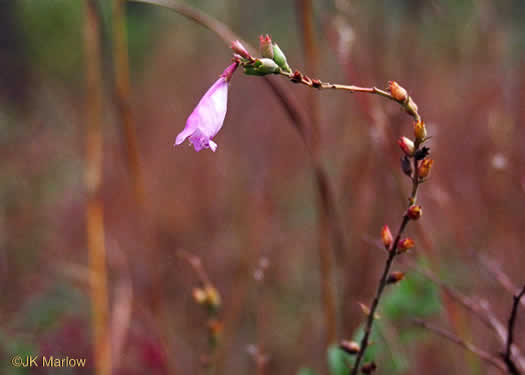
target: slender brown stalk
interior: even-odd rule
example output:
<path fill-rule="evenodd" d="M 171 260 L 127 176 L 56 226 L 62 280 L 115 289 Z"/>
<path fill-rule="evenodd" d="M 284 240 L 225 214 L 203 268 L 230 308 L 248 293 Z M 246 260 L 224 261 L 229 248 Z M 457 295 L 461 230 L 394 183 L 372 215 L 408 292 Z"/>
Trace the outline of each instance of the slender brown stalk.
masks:
<path fill-rule="evenodd" d="M 511 281 L 507 274 L 503 272 L 498 264 L 493 260 L 484 255 L 480 255 L 479 258 L 480 263 L 490 274 L 506 291 L 512 295 L 519 293 L 517 286 Z M 525 306 L 525 299 L 521 299 L 521 304 Z"/>
<path fill-rule="evenodd" d="M 509 318 L 507 329 L 507 339 L 505 352 L 503 356 L 504 361 L 510 373 L 515 375 L 519 375 L 521 374 L 517 366 L 512 358 L 512 348 L 514 337 L 514 331 L 518 309 L 520 302 L 521 298 L 525 295 L 525 284 L 520 292 L 513 296 L 513 303 L 510 317 Z"/>
<path fill-rule="evenodd" d="M 85 119 L 86 123 L 86 165 L 85 178 L 87 197 L 86 217 L 89 266 L 91 280 L 90 287 L 95 363 L 97 375 L 109 375 L 111 371 L 110 342 L 110 337 L 108 333 L 108 303 L 107 276 L 103 204 L 101 196 L 101 189 L 103 177 L 102 163 L 103 159 L 102 114 L 103 110 L 101 68 L 101 37 L 100 28 L 101 22 L 100 13 L 95 0 L 85 0 L 84 41 L 86 93 Z"/>
<path fill-rule="evenodd" d="M 126 151 L 127 166 L 133 182 L 135 197 L 138 205 L 142 207 L 144 200 L 144 189 L 142 176 L 140 166 L 136 132 L 130 105 L 129 63 L 128 58 L 127 40 L 125 26 L 125 8 L 126 0 L 113 0 L 113 9 L 112 13 L 113 29 L 113 39 L 114 99 L 117 106 L 117 114 L 118 119 L 121 124 L 124 135 Z"/>
<path fill-rule="evenodd" d="M 369 344 L 369 340 L 374 322 L 377 309 L 384 290 L 387 284 L 387 279 L 395 258 L 398 254 L 398 247 L 400 239 L 403 234 L 410 219 L 407 212 L 405 213 L 392 245 L 389 251 L 375 297 L 374 297 L 366 323 L 363 337 L 360 343 L 360 350 L 356 357 L 351 373 L 352 375 L 356 375 L 359 370 L 359 366 Z M 418 173 L 418 161 L 414 156 L 413 159 L 412 190 L 408 200 L 408 206 L 414 205 L 416 202 L 418 189 L 421 183 Z M 414 146 L 414 153 L 418 152 L 420 144 L 417 140 Z"/>
<path fill-rule="evenodd" d="M 318 79 L 313 79 L 306 75 L 296 70 L 295 72 L 287 72 L 280 70 L 278 74 L 288 77 L 292 82 L 302 84 L 312 88 L 321 89 L 330 89 L 341 90 L 353 93 L 365 93 L 378 95 L 396 102 L 402 105 L 407 111 L 417 121 L 421 120 L 419 113 L 417 112 L 417 108 L 412 107 L 413 103 L 409 97 L 405 102 L 401 102 L 393 97 L 389 92 L 375 87 L 363 87 L 352 85 L 336 84 L 322 81 Z"/>
<path fill-rule="evenodd" d="M 458 345 L 464 349 L 472 353 L 501 371 L 507 373 L 505 365 L 501 360 L 494 356 L 480 349 L 474 345 L 447 331 L 439 327 L 430 324 L 420 320 L 414 320 L 414 323 Z"/>
<path fill-rule="evenodd" d="M 337 340 L 337 319 L 334 265 L 334 257 L 333 248 L 330 243 L 330 231 L 331 231 L 329 206 L 323 202 L 323 198 L 320 194 L 317 200 L 319 214 L 318 219 L 318 248 L 320 264 L 321 290 L 324 320 L 325 335 L 324 339 L 325 349 Z M 303 45 L 305 52 L 305 63 L 307 70 L 316 76 L 319 68 L 319 55 L 313 22 L 313 8 L 311 0 L 296 0 Z M 315 163 L 320 166 L 320 150 L 321 146 L 320 127 L 320 110 L 318 93 L 312 90 L 308 96 L 310 126 L 309 141 Z"/>
<path fill-rule="evenodd" d="M 508 333 L 503 324 L 490 308 L 486 301 L 477 301 L 472 298 L 465 295 L 456 289 L 446 284 L 430 270 L 419 267 L 412 263 L 411 266 L 416 270 L 435 283 L 444 292 L 470 312 L 474 316 L 476 317 L 492 331 L 502 344 L 506 346 L 508 337 Z M 525 361 L 518 347 L 512 346 L 510 350 L 514 358 L 514 362 L 518 363 L 518 367 L 522 369 L 525 368 Z"/>

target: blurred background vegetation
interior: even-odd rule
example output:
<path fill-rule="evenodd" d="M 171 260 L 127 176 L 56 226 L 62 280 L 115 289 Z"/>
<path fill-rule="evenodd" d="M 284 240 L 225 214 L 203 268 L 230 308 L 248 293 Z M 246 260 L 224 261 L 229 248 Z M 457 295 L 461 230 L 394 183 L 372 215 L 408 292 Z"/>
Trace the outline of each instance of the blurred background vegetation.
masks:
<path fill-rule="evenodd" d="M 271 357 L 265 371 L 274 374 L 346 374 L 345 354 L 333 347 L 325 351 L 320 292 L 316 197 L 310 157 L 282 107 L 261 79 L 239 75 L 232 80 L 228 116 L 217 138 L 218 152 L 195 152 L 188 147 L 172 148 L 173 140 L 202 94 L 229 62 L 232 53 L 213 33 L 167 9 L 133 2 L 126 5 L 131 87 L 130 105 L 138 138 L 138 152 L 145 191 L 144 206 L 137 204 L 126 164 L 126 149 L 112 94 L 111 1 L 100 1 L 103 19 L 104 150 L 102 198 L 104 202 L 110 307 L 118 306 L 120 281 L 124 274 L 132 281 L 133 311 L 116 374 L 187 374 L 202 371 L 201 356 L 208 351 L 206 315 L 193 301 L 191 289 L 199 283 L 194 273 L 175 253 L 182 248 L 198 256 L 221 295 L 227 328 L 223 338 L 223 373 L 246 373 L 256 368 L 246 348 L 255 343 Z M 315 28 L 321 55 L 319 78 L 332 82 L 384 87 L 388 80 L 398 80 L 416 100 L 429 130 L 435 163 L 432 178 L 419 193 L 425 216 L 408 230 L 419 246 L 398 269 L 408 272 L 406 281 L 388 289 L 368 357 L 376 360 L 383 374 L 479 374 L 498 373 L 474 356 L 410 323 L 413 318 L 429 319 L 495 354 L 502 350 L 498 339 L 416 270 L 424 264 L 444 281 L 465 293 L 486 299 L 497 316 L 506 320 L 513 300 L 480 264 L 479 255 L 489 256 L 517 284 L 522 283 L 525 233 L 525 131 L 521 123 L 525 110 L 525 1 L 324 0 L 315 2 Z M 88 368 L 67 370 L 70 375 L 94 373 L 84 209 L 87 196 L 83 180 L 85 152 L 85 59 L 83 45 L 84 3 L 79 0 L 15 0 L 0 3 L 0 202 L 0 279 L 4 285 L 0 314 L 0 367 L 5 374 L 31 373 L 11 366 L 9 357 L 24 353 L 88 357 Z M 382 225 L 398 226 L 409 184 L 400 174 L 396 137 L 411 134 L 411 120 L 394 104 L 377 98 L 337 92 L 321 92 L 321 154 L 345 229 L 345 253 L 336 254 L 338 329 L 339 339 L 357 337 L 364 317 L 357 302 L 370 303 L 385 256 L 375 245 Z M 270 33 L 287 55 L 291 68 L 305 69 L 300 31 L 295 1 L 198 0 L 185 2 L 228 24 L 242 38 L 255 44 L 259 34 Z M 304 108 L 309 89 L 289 84 L 289 90 Z M 270 262 L 262 282 L 253 279 L 253 272 L 262 257 Z M 515 332 L 525 333 L 525 319 L 520 320 Z M 56 370 L 40 368 L 35 373 L 54 374 Z M 525 344 L 523 334 L 516 334 L 517 343 Z"/>

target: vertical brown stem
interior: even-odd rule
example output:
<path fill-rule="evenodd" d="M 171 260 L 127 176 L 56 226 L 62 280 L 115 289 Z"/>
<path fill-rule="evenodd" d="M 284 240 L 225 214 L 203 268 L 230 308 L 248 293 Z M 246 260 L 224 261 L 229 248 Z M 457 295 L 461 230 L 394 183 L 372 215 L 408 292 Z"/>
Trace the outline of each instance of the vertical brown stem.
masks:
<path fill-rule="evenodd" d="M 103 205 L 101 196 L 103 151 L 102 120 L 102 95 L 100 30 L 101 22 L 100 14 L 95 0 L 85 0 L 85 15 L 84 32 L 86 95 L 85 109 L 86 133 L 86 170 L 85 179 L 87 194 L 86 223 L 90 276 L 92 320 L 94 343 L 95 366 L 98 375 L 109 375 L 111 371 L 109 336 L 108 331 L 108 302 L 106 256 L 104 237 L 104 222 Z"/>
<path fill-rule="evenodd" d="M 113 10 L 112 14 L 113 28 L 113 51 L 115 83 L 114 92 L 114 97 L 117 108 L 117 116 L 122 128 L 125 140 L 126 154 L 128 170 L 131 175 L 134 187 L 136 200 L 141 207 L 144 202 L 144 189 L 142 176 L 140 168 L 136 131 L 130 107 L 130 99 L 129 67 L 127 41 L 125 26 L 125 8 L 126 0 L 113 0 Z"/>
<path fill-rule="evenodd" d="M 325 345 L 327 346 L 336 341 L 337 333 L 337 323 L 335 283 L 333 259 L 333 250 L 330 242 L 332 230 L 330 223 L 330 210 L 335 208 L 329 206 L 327 197 L 328 191 L 326 185 L 326 189 L 320 189 L 317 204 L 319 212 L 319 249 L 321 280 L 321 287 L 324 317 L 325 339 Z M 319 56 L 313 22 L 313 12 L 311 0 L 297 0 L 297 4 L 305 54 L 306 69 L 314 76 L 318 76 Z M 316 170 L 316 179 L 324 180 L 325 175 L 321 167 L 320 158 L 320 110 L 318 94 L 317 90 L 311 90 L 308 94 L 310 125 L 310 132 L 309 141 Z"/>

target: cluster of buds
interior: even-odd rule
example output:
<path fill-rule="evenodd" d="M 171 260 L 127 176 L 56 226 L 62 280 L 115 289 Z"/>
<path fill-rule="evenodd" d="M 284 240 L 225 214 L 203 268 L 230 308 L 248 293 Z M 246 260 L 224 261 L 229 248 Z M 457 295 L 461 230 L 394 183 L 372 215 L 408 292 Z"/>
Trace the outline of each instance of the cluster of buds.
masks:
<path fill-rule="evenodd" d="M 231 47 L 234 52 L 234 60 L 243 67 L 245 74 L 252 75 L 257 75 L 261 76 L 269 74 L 277 74 L 283 71 L 287 73 L 291 73 L 291 69 L 288 64 L 286 57 L 277 44 L 272 42 L 270 35 L 262 36 L 261 34 L 260 39 L 260 47 L 261 57 L 257 58 L 252 56 L 241 43 L 240 41 L 236 40 L 232 42 Z"/>
<path fill-rule="evenodd" d="M 210 285 L 208 285 L 201 288 L 194 288 L 192 294 L 195 301 L 199 304 L 204 306 L 213 311 L 215 311 L 219 309 L 221 305 L 221 298 L 219 293 L 217 289 Z"/>
<path fill-rule="evenodd" d="M 392 251 L 393 245 L 394 240 L 391 232 L 388 226 L 384 225 L 381 231 L 381 235 L 382 241 L 387 251 Z M 409 238 L 403 238 L 398 241 L 396 249 L 397 254 L 403 253 L 415 247 L 415 243 L 413 239 Z M 423 209 L 419 206 L 411 206 L 407 211 L 407 215 L 411 220 L 417 220 L 421 215 Z"/>

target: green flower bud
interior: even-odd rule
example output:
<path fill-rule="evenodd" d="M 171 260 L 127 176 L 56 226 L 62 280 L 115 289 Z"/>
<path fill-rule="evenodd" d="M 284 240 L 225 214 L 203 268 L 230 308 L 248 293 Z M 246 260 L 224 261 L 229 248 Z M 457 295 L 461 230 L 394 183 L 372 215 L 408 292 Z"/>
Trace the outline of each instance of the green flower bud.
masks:
<path fill-rule="evenodd" d="M 267 58 L 263 58 L 261 59 L 257 59 L 253 64 L 245 65 L 244 70 L 245 74 L 252 75 L 257 75 L 262 76 L 264 75 L 278 73 L 280 69 L 278 65 L 272 60 Z"/>
<path fill-rule="evenodd" d="M 273 59 L 274 55 L 272 43 L 272 41 L 269 35 L 268 34 L 265 36 L 262 35 L 259 37 L 260 41 L 260 48 L 261 54 L 264 58 L 268 58 Z"/>
<path fill-rule="evenodd" d="M 280 68 L 289 73 L 291 72 L 291 70 L 287 62 L 287 61 L 286 57 L 282 51 L 276 43 L 274 43 L 273 46 L 273 52 L 274 54 L 273 61 L 275 61 Z"/>

